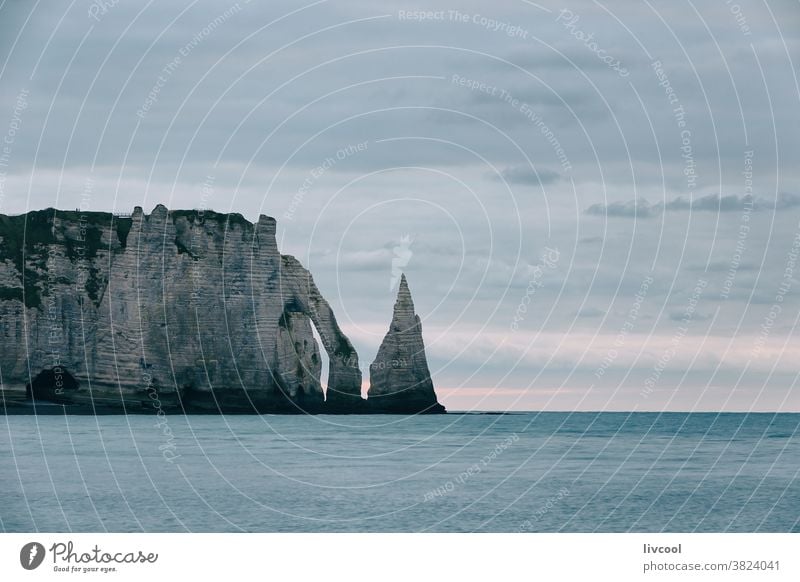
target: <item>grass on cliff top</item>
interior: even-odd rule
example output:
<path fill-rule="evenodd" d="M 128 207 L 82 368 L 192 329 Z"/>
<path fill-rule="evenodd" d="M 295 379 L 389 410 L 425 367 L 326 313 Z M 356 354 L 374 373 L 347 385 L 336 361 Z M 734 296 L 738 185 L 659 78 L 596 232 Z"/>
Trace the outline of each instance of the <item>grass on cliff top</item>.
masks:
<path fill-rule="evenodd" d="M 24 215 L 12 216 L 0 215 L 0 236 L 4 240 L 0 250 L 0 259 L 11 259 L 21 273 L 23 266 L 23 257 L 34 256 L 38 253 L 39 247 L 60 244 L 66 247 L 66 255 L 73 260 L 80 257 L 90 260 L 96 257 L 98 251 L 104 247 L 102 240 L 102 229 L 114 219 L 110 213 L 69 211 L 56 211 L 49 209 L 38 211 L 32 211 Z M 82 219 L 85 220 L 84 240 L 71 239 L 57 240 L 54 234 L 54 220 L 79 224 Z"/>
<path fill-rule="evenodd" d="M 65 247 L 65 254 L 72 261 L 84 259 L 90 263 L 101 249 L 106 247 L 102 241 L 103 228 L 115 221 L 117 226 L 117 234 L 123 246 L 130 228 L 131 219 L 116 218 L 110 213 L 101 212 L 57 211 L 53 209 L 46 209 L 15 216 L 0 215 L 0 236 L 2 240 L 0 247 L 0 261 L 11 260 L 22 277 L 24 288 L 15 288 L 3 287 L 0 291 L 0 300 L 21 300 L 29 307 L 40 307 L 42 300 L 38 285 L 43 275 L 30 267 L 35 266 L 44 271 L 48 270 L 47 247 L 56 244 Z M 82 220 L 85 225 L 83 240 L 73 239 L 57 240 L 54 234 L 53 224 L 55 220 L 80 224 Z M 98 301 L 101 285 L 97 278 L 97 270 L 90 266 L 85 288 L 92 301 Z"/>
<path fill-rule="evenodd" d="M 100 272 L 91 264 L 101 249 L 112 250 L 102 242 L 103 230 L 113 224 L 121 248 L 125 250 L 133 222 L 132 218 L 115 216 L 111 213 L 75 210 L 59 210 L 48 208 L 14 216 L 0 215 L 0 261 L 11 260 L 22 279 L 23 287 L 0 287 L 0 300 L 22 300 L 27 307 L 41 307 L 42 299 L 39 284 L 42 278 L 40 271 L 46 271 L 48 267 L 47 247 L 56 244 L 65 247 L 65 253 L 70 261 L 84 260 L 89 264 L 89 271 L 85 286 L 88 296 L 97 303 L 104 285 L 98 278 Z M 223 230 L 234 225 L 252 225 L 240 213 L 220 213 L 210 210 L 200 212 L 196 210 L 178 210 L 170 212 L 173 223 L 182 216 L 193 223 L 202 216 L 202 222 L 215 221 Z M 55 238 L 53 225 L 56 220 L 60 222 L 86 225 L 83 231 L 84 240 L 70 238 L 59 240 Z M 179 246 L 178 252 L 186 251 Z"/>
<path fill-rule="evenodd" d="M 191 224 L 197 221 L 208 222 L 215 222 L 222 227 L 236 225 L 248 226 L 253 224 L 240 213 L 222 213 L 211 210 L 174 210 L 169 213 L 172 219 L 173 224 L 181 217 L 186 218 Z"/>

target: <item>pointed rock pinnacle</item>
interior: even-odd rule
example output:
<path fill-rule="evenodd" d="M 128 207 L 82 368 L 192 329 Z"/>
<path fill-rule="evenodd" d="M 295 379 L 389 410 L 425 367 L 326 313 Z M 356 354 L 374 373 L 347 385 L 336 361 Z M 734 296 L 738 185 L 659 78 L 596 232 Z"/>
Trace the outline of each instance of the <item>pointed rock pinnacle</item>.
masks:
<path fill-rule="evenodd" d="M 401 278 L 390 327 L 379 349 L 377 357 L 370 367 L 370 388 L 368 392 L 368 403 L 370 411 L 402 414 L 425 413 L 442 413 L 446 410 L 437 401 L 426 358 L 420 319 L 416 313 L 407 280 L 404 273 Z"/>

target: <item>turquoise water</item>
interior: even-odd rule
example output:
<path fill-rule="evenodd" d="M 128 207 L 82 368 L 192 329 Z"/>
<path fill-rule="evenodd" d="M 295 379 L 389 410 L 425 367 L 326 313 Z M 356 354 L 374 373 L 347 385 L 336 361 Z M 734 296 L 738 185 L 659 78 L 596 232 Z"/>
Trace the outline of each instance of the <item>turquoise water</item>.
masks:
<path fill-rule="evenodd" d="M 5 531 L 260 531 L 273 532 L 318 531 L 712 531 L 800 531 L 800 414 L 525 413 L 501 415 L 456 414 L 408 418 L 396 416 L 218 416 L 166 417 L 166 424 L 153 416 L 12 416 L 0 418 L 0 527 Z"/>

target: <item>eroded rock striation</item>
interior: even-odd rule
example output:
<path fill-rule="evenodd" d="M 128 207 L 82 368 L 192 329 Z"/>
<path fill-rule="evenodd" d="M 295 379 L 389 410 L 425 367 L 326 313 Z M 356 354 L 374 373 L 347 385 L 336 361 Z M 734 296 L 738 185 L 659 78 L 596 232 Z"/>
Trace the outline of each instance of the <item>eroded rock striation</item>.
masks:
<path fill-rule="evenodd" d="M 404 273 L 401 278 L 392 320 L 388 331 L 379 349 L 376 359 L 370 366 L 370 385 L 367 401 L 371 412 L 408 414 L 419 413 L 444 413 L 445 409 L 437 400 L 426 358 L 420 318 L 416 313 L 405 275 Z"/>
<path fill-rule="evenodd" d="M 281 255 L 275 240 L 276 220 L 263 214 L 254 225 L 240 215 L 198 210 L 169 211 L 160 204 L 147 216 L 138 206 L 131 216 L 121 217 L 107 213 L 43 210 L 19 216 L 0 216 L 0 364 L 4 394 L 24 390 L 35 399 L 67 403 L 72 411 L 147 413 L 172 411 L 243 413 L 359 412 L 364 410 L 357 354 L 307 270 L 293 256 Z M 327 401 L 320 383 L 321 354 L 311 328 L 313 324 L 330 359 Z"/>

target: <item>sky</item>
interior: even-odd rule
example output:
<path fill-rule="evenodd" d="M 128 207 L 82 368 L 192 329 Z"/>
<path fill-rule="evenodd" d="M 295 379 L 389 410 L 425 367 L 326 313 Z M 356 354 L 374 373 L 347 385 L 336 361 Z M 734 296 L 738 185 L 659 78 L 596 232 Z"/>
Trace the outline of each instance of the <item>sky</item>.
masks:
<path fill-rule="evenodd" d="M 405 271 L 422 324 L 432 376 L 441 402 L 451 410 L 649 410 L 800 411 L 798 318 L 800 303 L 800 88 L 797 63 L 800 45 L 800 6 L 794 1 L 636 2 L 364 2 L 153 2 L 117 0 L 50 3 L 3 0 L 0 6 L 0 212 L 10 215 L 47 207 L 128 212 L 134 207 L 200 208 L 277 217 L 279 248 L 308 267 L 367 367 L 388 328 L 399 272 Z"/>

